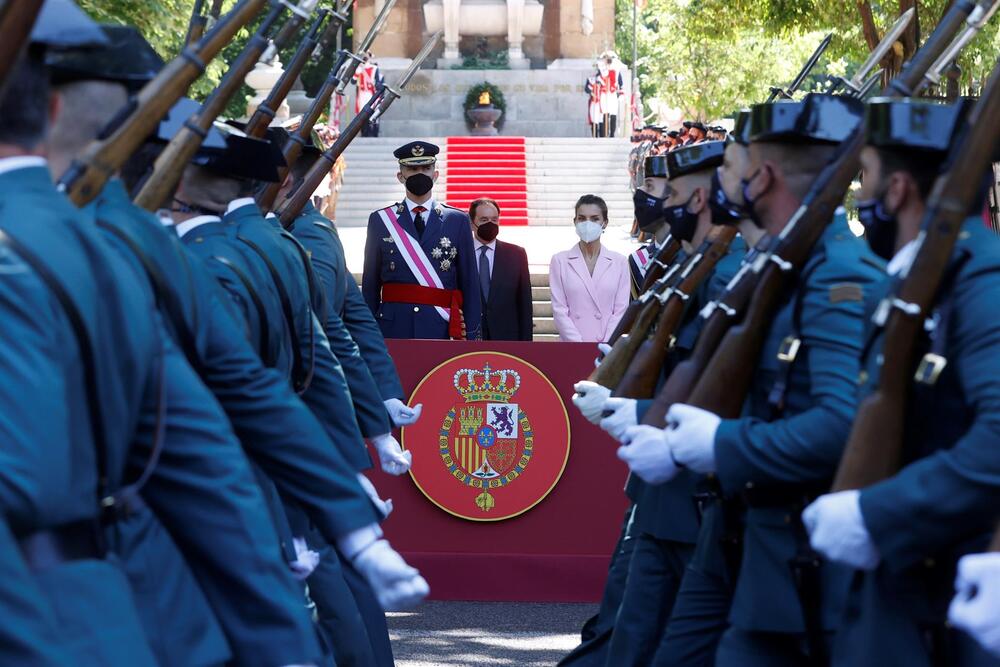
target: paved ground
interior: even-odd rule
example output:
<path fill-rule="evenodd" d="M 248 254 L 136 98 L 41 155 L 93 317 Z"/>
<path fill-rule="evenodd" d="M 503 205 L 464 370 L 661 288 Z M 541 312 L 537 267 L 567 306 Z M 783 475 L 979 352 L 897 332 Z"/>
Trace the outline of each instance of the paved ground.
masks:
<path fill-rule="evenodd" d="M 487 602 L 427 602 L 413 612 L 389 614 L 388 622 L 397 667 L 468 666 L 494 666 L 539 667 L 553 665 L 579 642 L 579 632 L 584 620 L 596 612 L 597 605 L 580 604 L 503 603 Z"/>

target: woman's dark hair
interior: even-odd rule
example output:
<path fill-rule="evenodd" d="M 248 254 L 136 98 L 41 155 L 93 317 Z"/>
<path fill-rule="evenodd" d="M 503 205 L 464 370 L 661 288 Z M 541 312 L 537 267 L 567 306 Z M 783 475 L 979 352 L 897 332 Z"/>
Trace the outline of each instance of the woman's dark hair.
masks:
<path fill-rule="evenodd" d="M 499 215 L 501 210 L 499 204 L 492 198 L 483 197 L 472 201 L 469 207 L 469 216 L 470 220 L 475 220 L 475 212 L 478 207 L 483 204 L 488 204 L 495 207 Z"/>
<path fill-rule="evenodd" d="M 603 217 L 606 222 L 608 219 L 608 207 L 604 199 L 596 195 L 590 194 L 585 194 L 578 199 L 574 208 L 574 214 L 576 214 L 582 205 L 596 205 L 600 208 Z"/>

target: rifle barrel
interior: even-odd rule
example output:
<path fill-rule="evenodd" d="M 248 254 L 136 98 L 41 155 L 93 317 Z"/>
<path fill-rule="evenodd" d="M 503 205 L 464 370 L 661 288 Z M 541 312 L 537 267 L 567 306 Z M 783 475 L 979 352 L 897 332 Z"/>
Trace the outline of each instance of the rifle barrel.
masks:
<path fill-rule="evenodd" d="M 397 0 L 386 0 L 382 9 L 376 17 L 364 39 L 359 46 L 356 54 L 345 51 L 347 56 L 338 75 L 339 83 L 336 91 L 338 95 L 342 94 L 353 78 L 354 74 L 364 55 L 369 49 L 383 28 Z"/>
<path fill-rule="evenodd" d="M 173 105 L 202 73 L 207 65 L 233 38 L 238 31 L 260 12 L 267 0 L 241 0 L 227 15 L 215 24 L 195 46 L 186 48 L 160 71 L 158 75 L 139 92 L 134 103 L 134 110 L 106 139 L 93 141 L 75 161 L 59 181 L 59 188 L 78 206 L 83 206 L 97 196 L 108 179 L 116 173 L 131 155 L 155 129 Z"/>
<path fill-rule="evenodd" d="M 163 206 L 172 196 L 183 174 L 184 169 L 200 148 L 203 139 L 232 97 L 242 86 L 246 76 L 253 68 L 268 45 L 267 35 L 284 10 L 284 5 L 276 4 L 221 80 L 219 85 L 204 102 L 199 112 L 192 116 L 172 139 L 155 161 L 153 172 L 134 199 L 135 204 L 152 212 Z"/>

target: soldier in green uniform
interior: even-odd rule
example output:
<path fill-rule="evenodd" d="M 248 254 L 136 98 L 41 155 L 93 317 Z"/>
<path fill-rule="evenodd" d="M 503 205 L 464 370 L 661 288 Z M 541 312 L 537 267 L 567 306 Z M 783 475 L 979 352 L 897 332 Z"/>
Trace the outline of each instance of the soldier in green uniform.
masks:
<path fill-rule="evenodd" d="M 965 634 L 956 631 L 946 623 L 959 558 L 984 549 L 995 526 L 1000 493 L 1000 326 L 994 310 L 1000 295 L 1000 239 L 983 225 L 980 200 L 966 219 L 918 346 L 923 359 L 910 388 L 903 440 L 905 466 L 897 475 L 864 489 L 822 495 L 803 514 L 814 548 L 823 555 L 855 570 L 848 604 L 837 635 L 832 664 L 857 666 L 901 664 L 916 666 L 1000 665 Z M 910 268 L 919 249 L 926 202 L 957 131 L 963 127 L 963 104 L 942 105 L 916 100 L 893 101 L 873 100 L 867 108 L 867 144 L 862 154 L 863 182 L 858 208 L 872 250 L 888 260 L 888 277 L 869 301 L 858 401 L 874 391 L 879 381 L 880 353 L 886 343 L 883 327 L 893 289 Z"/>
<path fill-rule="evenodd" d="M 784 665 L 823 660 L 838 619 L 844 586 L 844 569 L 824 562 L 813 569 L 804 529 L 797 520 L 804 498 L 815 497 L 832 479 L 853 415 L 864 294 L 882 274 L 878 262 L 848 229 L 844 215 L 838 212 L 814 248 L 793 290 L 771 323 L 741 418 L 722 420 L 713 413 L 689 405 L 674 405 L 668 414 L 668 430 L 634 429 L 626 449 L 637 446 L 645 461 L 651 455 L 662 467 L 659 474 L 669 478 L 679 465 L 699 473 L 714 473 L 725 496 L 740 495 L 747 506 L 741 566 L 726 629 L 716 655 L 716 665 Z M 744 206 L 769 234 L 779 234 L 797 209 L 821 168 L 834 157 L 837 144 L 852 133 L 860 120 L 861 104 L 848 98 L 811 94 L 801 102 L 785 102 L 778 110 L 762 104 L 752 108 L 749 176 L 743 182 Z M 802 566 L 793 574 L 790 562 Z"/>

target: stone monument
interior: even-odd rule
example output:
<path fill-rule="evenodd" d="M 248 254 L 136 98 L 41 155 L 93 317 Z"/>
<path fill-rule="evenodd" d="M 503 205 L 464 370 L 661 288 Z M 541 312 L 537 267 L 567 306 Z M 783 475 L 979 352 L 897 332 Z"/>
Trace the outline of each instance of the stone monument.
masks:
<path fill-rule="evenodd" d="M 442 136 L 470 134 L 462 104 L 470 87 L 486 81 L 501 88 L 507 104 L 502 134 L 517 136 L 588 137 L 586 78 L 596 70 L 596 58 L 614 45 L 614 0 L 398 0 L 381 35 L 375 40 L 372 51 L 389 85 L 394 83 L 430 34 L 443 29 L 444 39 L 432 68 L 421 69 L 381 123 L 381 136 Z M 357 0 L 353 30 L 356 42 L 364 36 L 385 0 Z M 632 76 L 620 61 L 615 61 L 626 86 L 622 89 L 618 136 L 623 136 L 628 124 Z M 464 68 L 477 51 L 490 53 L 490 62 L 506 62 L 506 66 L 493 69 Z"/>

